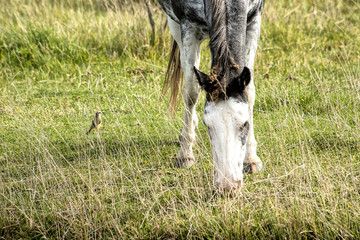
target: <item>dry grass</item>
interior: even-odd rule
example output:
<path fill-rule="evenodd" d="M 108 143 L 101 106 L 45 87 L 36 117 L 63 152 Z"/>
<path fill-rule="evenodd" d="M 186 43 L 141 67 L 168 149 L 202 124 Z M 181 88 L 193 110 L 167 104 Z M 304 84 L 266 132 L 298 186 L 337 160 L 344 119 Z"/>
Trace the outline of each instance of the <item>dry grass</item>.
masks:
<path fill-rule="evenodd" d="M 175 169 L 173 163 L 178 149 L 177 138 L 181 129 L 181 113 L 174 120 L 166 115 L 166 103 L 159 100 L 170 41 L 169 32 L 159 27 L 166 21 L 160 9 L 154 4 L 154 17 L 158 26 L 155 46 L 149 46 L 151 30 L 143 3 L 129 3 L 126 9 L 109 7 L 110 2 L 86 1 L 15 0 L 1 1 L 0 23 L 0 145 L 0 236 L 5 239 L 92 239 L 147 238 L 294 239 L 306 238 L 325 239 L 360 239 L 360 191 L 359 125 L 360 95 L 359 2 L 322 0 L 316 2 L 304 0 L 299 2 L 278 1 L 266 3 L 255 73 L 257 92 L 255 111 L 255 129 L 259 147 L 258 152 L 265 165 L 265 171 L 255 175 L 246 175 L 243 191 L 232 197 L 217 194 L 213 185 L 213 165 L 205 126 L 201 122 L 198 132 L 199 141 L 195 151 L 198 163 L 190 169 Z M 89 137 L 85 133 L 96 110 L 104 111 L 104 128 Z M 201 68 L 207 71 L 209 66 L 209 55 L 205 45 Z M 198 108 L 201 120 L 204 96 L 203 96 Z"/>

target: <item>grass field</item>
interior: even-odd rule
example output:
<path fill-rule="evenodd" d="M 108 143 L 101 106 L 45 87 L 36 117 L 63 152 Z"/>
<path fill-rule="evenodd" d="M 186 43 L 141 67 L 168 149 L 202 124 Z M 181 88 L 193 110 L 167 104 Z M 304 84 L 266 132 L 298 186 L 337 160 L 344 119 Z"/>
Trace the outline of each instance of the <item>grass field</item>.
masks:
<path fill-rule="evenodd" d="M 174 168 L 174 159 L 179 147 L 177 141 L 182 124 L 182 105 L 175 119 L 166 114 L 167 99 L 160 99 L 171 39 L 168 28 L 164 30 L 165 16 L 156 4 L 152 4 L 157 30 L 155 45 L 150 47 L 151 31 L 144 4 L 126 2 L 125 6 L 119 7 L 108 0 L 61 0 L 0 0 L 0 124 L 0 239 L 77 239 L 168 238 L 263 239 L 360 239 L 360 4 L 359 0 L 334 0 L 266 1 L 261 34 L 255 67 L 255 82 L 257 89 L 255 109 L 255 131 L 258 142 L 258 155 L 262 158 L 265 170 L 259 174 L 245 176 L 245 185 L 240 193 L 232 197 L 217 194 L 213 183 L 214 169 L 206 127 L 200 120 L 198 133 L 199 141 L 194 150 L 198 163 L 189 169 Z M 98 134 L 85 135 L 97 110 L 104 110 L 103 127 Z M 205 42 L 200 70 L 208 72 L 210 56 Z M 197 109 L 201 120 L 204 101 L 203 94 Z"/>

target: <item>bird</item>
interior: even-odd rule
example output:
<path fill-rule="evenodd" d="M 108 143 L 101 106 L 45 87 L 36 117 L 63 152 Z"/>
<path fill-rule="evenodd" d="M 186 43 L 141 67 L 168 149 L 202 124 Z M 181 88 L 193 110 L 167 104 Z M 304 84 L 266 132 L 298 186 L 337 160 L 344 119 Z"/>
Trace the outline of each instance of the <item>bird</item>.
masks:
<path fill-rule="evenodd" d="M 91 126 L 87 133 L 88 134 L 92 132 L 94 130 L 98 130 L 100 128 L 102 120 L 101 117 L 102 112 L 101 111 L 97 111 L 99 112 L 96 112 L 94 119 L 93 118 Z"/>

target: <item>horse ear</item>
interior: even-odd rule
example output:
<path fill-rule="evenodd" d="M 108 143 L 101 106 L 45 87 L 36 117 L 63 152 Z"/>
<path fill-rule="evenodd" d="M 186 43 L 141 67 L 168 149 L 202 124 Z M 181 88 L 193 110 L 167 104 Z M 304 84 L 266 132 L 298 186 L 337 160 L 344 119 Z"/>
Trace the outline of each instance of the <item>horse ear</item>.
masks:
<path fill-rule="evenodd" d="M 251 78 L 251 72 L 249 68 L 248 67 L 244 67 L 244 68 L 241 74 L 238 78 L 238 80 L 240 88 L 241 88 L 245 89 L 246 87 L 250 82 Z"/>
<path fill-rule="evenodd" d="M 204 89 L 206 84 L 208 80 L 208 75 L 207 75 L 204 73 L 200 71 L 194 66 L 194 72 L 199 84 L 200 85 L 202 89 Z"/>

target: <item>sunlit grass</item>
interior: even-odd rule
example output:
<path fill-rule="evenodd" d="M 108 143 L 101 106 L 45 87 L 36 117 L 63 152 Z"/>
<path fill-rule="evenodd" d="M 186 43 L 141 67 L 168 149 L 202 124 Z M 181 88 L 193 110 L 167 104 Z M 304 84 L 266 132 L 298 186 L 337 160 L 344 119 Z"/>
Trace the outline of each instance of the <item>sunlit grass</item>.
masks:
<path fill-rule="evenodd" d="M 265 170 L 258 174 L 245 176 L 245 184 L 240 194 L 231 197 L 216 194 L 213 183 L 214 169 L 206 128 L 200 120 L 197 143 L 194 150 L 198 163 L 189 169 L 178 169 L 173 166 L 178 149 L 178 136 L 181 130 L 182 107 L 174 119 L 166 115 L 167 101 L 160 98 L 171 38 L 168 30 L 164 30 L 165 17 L 158 5 L 153 4 L 153 12 L 157 25 L 155 46 L 150 45 L 151 31 L 144 4 L 126 1 L 68 0 L 59 2 L 49 0 L 2 1 L 0 17 L 0 235 L 6 239 L 19 238 L 81 239 L 98 238 L 192 238 L 257 239 L 280 238 L 359 239 L 360 177 L 360 57 L 359 1 L 266 1 L 262 30 L 255 67 L 255 80 L 257 91 L 255 110 L 255 130 L 258 143 L 258 153 L 264 162 Z M 97 134 L 85 135 L 97 110 L 104 111 L 103 127 Z M 209 71 L 209 54 L 204 43 L 201 69 Z M 204 101 L 203 94 L 197 109 L 201 120 Z"/>

